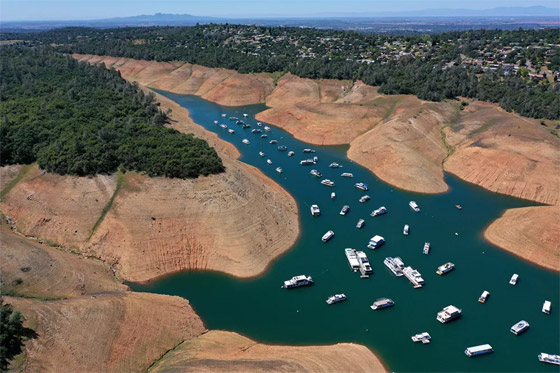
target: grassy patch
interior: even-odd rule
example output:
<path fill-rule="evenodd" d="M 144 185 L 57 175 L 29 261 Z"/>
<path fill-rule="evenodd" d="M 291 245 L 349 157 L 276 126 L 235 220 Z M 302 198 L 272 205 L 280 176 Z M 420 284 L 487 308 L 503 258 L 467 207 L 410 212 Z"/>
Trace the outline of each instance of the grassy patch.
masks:
<path fill-rule="evenodd" d="M 117 185 L 115 190 L 109 201 L 105 207 L 104 207 L 100 216 L 94 225 L 89 235 L 88 240 L 92 237 L 96 230 L 102 222 L 108 212 L 111 208 L 115 199 L 119 192 L 127 186 L 127 183 L 124 170 L 119 169 L 117 173 Z"/>
<path fill-rule="evenodd" d="M 0 192 L 0 202 L 7 195 L 14 186 L 18 184 L 34 165 L 33 164 L 31 165 L 24 165 L 14 180 L 13 180 L 1 191 Z"/>
<path fill-rule="evenodd" d="M 497 120 L 496 119 L 492 119 L 485 123 L 481 126 L 475 130 L 469 135 L 471 136 L 484 132 L 497 122 Z"/>

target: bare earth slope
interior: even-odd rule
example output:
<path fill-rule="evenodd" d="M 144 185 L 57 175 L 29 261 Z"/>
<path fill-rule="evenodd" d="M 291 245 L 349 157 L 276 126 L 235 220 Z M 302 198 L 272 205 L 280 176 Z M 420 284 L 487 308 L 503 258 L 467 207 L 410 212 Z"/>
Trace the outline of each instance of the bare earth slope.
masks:
<path fill-rule="evenodd" d="M 264 270 L 270 261 L 290 248 L 299 234 L 297 207 L 292 197 L 277 184 L 253 167 L 237 161 L 238 153 L 235 148 L 193 122 L 185 109 L 158 95 L 162 109 L 172 108 L 172 127 L 208 140 L 221 156 L 226 167 L 226 173 L 190 180 L 151 178 L 131 173 L 125 175 L 125 181 L 101 223 L 95 226 L 116 189 L 116 177 L 98 176 L 91 178 L 83 178 L 45 174 L 35 167 L 9 191 L 0 203 L 0 210 L 12 220 L 24 235 L 38 237 L 52 244 L 74 249 L 102 259 L 112 265 L 123 279 L 130 281 L 145 281 L 173 272 L 186 269 L 207 269 L 221 271 L 243 277 L 256 275 Z"/>
<path fill-rule="evenodd" d="M 22 368 L 23 371 L 78 372 L 107 371 L 139 371 L 147 369 L 150 365 L 167 351 L 183 341 L 201 334 L 204 330 L 203 324 L 185 299 L 161 295 L 128 292 L 99 294 L 94 297 L 86 296 L 50 302 L 29 299 L 6 297 L 6 301 L 22 312 L 39 337 L 26 342 L 25 350 L 27 355 Z"/>
<path fill-rule="evenodd" d="M 199 337 L 185 342 L 164 356 L 150 371 L 155 372 L 176 372 L 180 371 L 201 372 L 324 372 L 386 372 L 385 368 L 365 346 L 353 344 L 339 344 L 331 346 L 306 346 L 296 347 L 263 345 L 235 333 L 220 331 L 211 331 Z"/>
<path fill-rule="evenodd" d="M 385 96 L 378 93 L 376 88 L 357 82 L 301 79 L 288 73 L 280 79 L 273 91 L 262 99 L 270 108 L 258 114 L 259 119 L 281 127 L 303 141 L 318 144 L 350 144 L 347 156 L 373 172 L 382 179 L 400 188 L 422 193 L 439 193 L 449 189 L 443 180 L 443 170 L 448 171 L 467 181 L 480 185 L 490 190 L 547 204 L 559 205 L 560 187 L 560 140 L 551 134 L 536 120 L 505 112 L 496 105 L 482 102 L 471 103 L 461 111 L 458 102 L 428 103 L 411 96 Z M 105 61 L 121 71 L 126 79 L 152 82 L 154 71 L 160 71 L 160 63 L 122 59 L 117 64 L 112 57 L 75 56 L 81 60 Z M 157 75 L 161 87 L 177 93 L 190 93 L 205 96 L 199 91 L 204 74 L 199 73 L 195 85 L 189 76 L 194 67 L 186 65 L 168 74 L 167 78 Z M 543 265 L 547 263 L 534 253 L 531 260 Z M 240 75 L 240 79 L 248 83 L 251 75 Z M 251 93 L 254 87 L 246 86 L 246 90 Z M 532 242 L 537 242 L 541 239 L 535 236 Z M 515 252 L 515 248 L 501 246 Z M 554 237 L 560 243 L 559 234 Z"/>
<path fill-rule="evenodd" d="M 3 222 L 0 231 L 0 270 L 2 285 L 2 293 L 22 295 L 29 297 L 52 298 L 63 298 L 106 291 L 123 291 L 128 288 L 117 280 L 108 266 L 100 262 L 62 251 L 23 237 L 11 231 Z"/>
<path fill-rule="evenodd" d="M 560 235 L 560 207 L 556 206 L 546 206 L 544 207 L 532 207 L 513 209 L 508 210 L 498 219 L 491 224 L 484 233 L 485 238 L 495 245 L 506 248 L 513 253 L 545 267 L 556 271 L 560 271 L 560 241 L 558 236 Z"/>
<path fill-rule="evenodd" d="M 118 281 L 108 267 L 98 261 L 40 244 L 13 232 L 4 222 L 0 230 L 0 271 L 3 283 L 2 294 L 15 292 L 28 298 L 4 297 L 4 301 L 23 313 L 27 325 L 37 333 L 37 337 L 26 342 L 23 356 L 12 363 L 11 369 L 28 372 L 95 371 L 119 372 L 145 370 L 176 347 L 183 354 L 198 356 L 201 346 L 215 347 L 207 352 L 212 359 L 196 360 L 196 369 L 213 371 L 219 362 L 238 358 L 242 360 L 227 363 L 244 369 L 251 367 L 289 367 L 348 371 L 357 365 L 352 360 L 359 360 L 373 367 L 382 367 L 376 356 L 363 346 L 345 344 L 317 347 L 263 346 L 234 333 L 219 332 L 203 335 L 206 331 L 201 321 L 185 299 L 162 295 L 126 292 L 127 287 Z M 192 369 L 192 361 L 175 361 L 173 367 L 180 370 Z M 46 301 L 32 297 L 70 297 L 64 300 Z M 18 286 L 11 283 L 16 277 L 23 281 Z M 247 351 L 250 346 L 255 353 Z"/>
<path fill-rule="evenodd" d="M 195 94 L 222 105 L 237 106 L 261 103 L 274 90 L 274 83 L 272 79 L 263 75 L 240 74 L 232 70 L 209 68 L 202 66 L 178 62 L 172 62 L 168 63 L 110 57 L 103 57 L 88 55 L 73 55 L 76 59 L 93 63 L 103 62 L 108 68 L 113 67 L 119 70 L 125 78 L 148 87 L 171 91 L 182 94 Z"/>

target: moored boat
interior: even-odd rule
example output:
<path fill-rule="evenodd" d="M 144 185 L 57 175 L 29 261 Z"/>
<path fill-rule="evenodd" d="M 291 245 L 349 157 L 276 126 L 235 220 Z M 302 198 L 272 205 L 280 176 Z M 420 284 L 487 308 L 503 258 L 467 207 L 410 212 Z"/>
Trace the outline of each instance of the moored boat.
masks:
<path fill-rule="evenodd" d="M 356 225 L 356 228 L 360 229 L 364 226 L 365 222 L 365 220 L 363 219 L 359 219 Z"/>
<path fill-rule="evenodd" d="M 272 164 L 272 161 L 270 159 L 267 159 L 267 164 L 270 164 L 268 165 Z"/>
<path fill-rule="evenodd" d="M 481 295 L 478 300 L 478 302 L 483 303 L 485 303 L 487 300 L 490 294 L 491 293 L 485 290 Z"/>
<path fill-rule="evenodd" d="M 429 255 L 430 249 L 430 244 L 429 242 L 425 242 L 425 244 L 423 248 L 423 254 L 427 255 L 428 253 Z"/>
<path fill-rule="evenodd" d="M 335 200 L 334 199 L 336 198 L 336 194 L 337 193 L 333 192 L 331 194 L 331 199 Z"/>
<path fill-rule="evenodd" d="M 250 143 L 248 139 L 243 139 L 242 142 L 243 143 L 247 145 L 251 144 Z"/>
<path fill-rule="evenodd" d="M 464 351 L 465 353 L 468 357 L 472 357 L 490 353 L 494 352 L 493 351 L 493 349 L 491 345 L 487 344 L 477 346 L 469 347 Z"/>
<path fill-rule="evenodd" d="M 383 206 L 382 206 L 374 211 L 369 215 L 373 217 L 385 214 L 387 213 L 387 209 Z"/>
<path fill-rule="evenodd" d="M 261 138 L 266 138 L 269 136 L 267 134 L 263 134 L 262 133 Z"/>
<path fill-rule="evenodd" d="M 350 266 L 353 271 L 356 272 L 360 269 L 360 264 L 356 254 L 356 250 L 355 250 L 351 248 L 346 248 L 345 250 L 345 254 L 349 263 Z"/>
<path fill-rule="evenodd" d="M 359 267 L 359 269 L 362 275 L 361 277 L 367 278 L 370 274 L 374 273 L 372 268 L 365 252 L 361 251 L 356 251 L 356 255 L 359 262 L 360 269 Z"/>
<path fill-rule="evenodd" d="M 329 297 L 326 301 L 327 304 L 331 305 L 336 303 L 341 302 L 347 299 L 346 295 L 344 294 L 336 294 L 334 295 Z"/>
<path fill-rule="evenodd" d="M 277 144 L 278 142 L 278 140 L 272 139 L 274 140 L 270 140 L 269 143 L 272 144 Z"/>
<path fill-rule="evenodd" d="M 312 207 L 310 208 L 312 216 L 320 216 L 320 210 L 318 206 L 318 205 L 315 204 L 310 206 Z"/>
<path fill-rule="evenodd" d="M 305 159 L 300 161 L 300 165 L 310 165 L 314 164 L 312 159 Z"/>
<path fill-rule="evenodd" d="M 318 170 L 314 169 L 313 168 L 310 172 L 310 174 L 316 177 L 322 177 L 322 175 Z"/>
<path fill-rule="evenodd" d="M 545 300 L 545 301 L 542 308 L 542 312 L 546 314 L 550 314 L 551 310 L 551 301 Z"/>
<path fill-rule="evenodd" d="M 509 282 L 509 284 L 514 285 L 516 285 L 518 280 L 519 276 L 518 274 L 513 274 Z"/>
<path fill-rule="evenodd" d="M 315 164 L 318 163 L 319 160 L 317 156 L 314 156 L 313 159 L 313 161 Z"/>
<path fill-rule="evenodd" d="M 300 275 L 299 276 L 295 276 L 290 279 L 291 280 L 284 281 L 284 285 L 281 287 L 284 288 L 289 289 L 303 286 L 312 285 L 313 283 L 312 276 Z"/>
<path fill-rule="evenodd" d="M 410 200 L 409 205 L 415 212 L 419 212 L 421 211 L 418 205 L 415 201 L 411 201 Z"/>
<path fill-rule="evenodd" d="M 270 127 L 266 126 L 264 127 L 265 131 L 270 132 L 271 131 Z"/>
<path fill-rule="evenodd" d="M 404 263 L 400 257 L 389 257 L 385 258 L 384 263 L 391 271 L 395 276 L 400 277 L 404 275 L 403 273 Z"/>
<path fill-rule="evenodd" d="M 283 169 L 281 167 L 277 167 L 276 170 L 276 172 L 281 173 L 283 173 Z"/>
<path fill-rule="evenodd" d="M 213 122 L 214 124 L 218 124 L 218 120 L 214 120 Z"/>
<path fill-rule="evenodd" d="M 227 129 L 227 125 L 224 124 L 220 124 L 220 127 L 224 129 Z"/>
<path fill-rule="evenodd" d="M 410 228 L 408 224 L 405 224 L 403 230 L 403 235 L 407 235 L 409 234 L 409 230 Z"/>
<path fill-rule="evenodd" d="M 339 214 L 344 216 L 345 215 L 350 211 L 350 207 L 348 205 L 344 205 Z"/>
<path fill-rule="evenodd" d="M 370 240 L 367 246 L 370 249 L 375 249 L 379 247 L 385 243 L 385 241 L 383 237 L 379 235 L 374 235 Z"/>
<path fill-rule="evenodd" d="M 370 200 L 372 198 L 368 195 L 363 195 L 365 196 L 362 196 L 359 200 L 360 203 L 364 203 Z"/>
<path fill-rule="evenodd" d="M 380 298 L 376 300 L 370 307 L 372 310 L 376 310 L 394 306 L 394 302 L 392 299 L 388 298 Z"/>
<path fill-rule="evenodd" d="M 327 242 L 334 236 L 334 231 L 330 230 L 329 229 L 322 237 L 322 242 L 326 243 Z"/>
<path fill-rule="evenodd" d="M 439 266 L 436 272 L 438 275 L 442 275 L 447 273 L 453 270 L 455 266 L 454 263 L 450 262 L 448 262 L 444 264 L 440 266 Z"/>
<path fill-rule="evenodd" d="M 549 354 L 541 352 L 538 356 L 539 361 L 546 363 L 558 365 L 560 365 L 560 355 Z"/>
<path fill-rule="evenodd" d="M 251 130 L 251 133 L 262 133 L 262 130 L 260 129 L 255 129 Z"/>
<path fill-rule="evenodd" d="M 342 172 L 341 177 L 352 178 L 353 178 L 353 174 L 351 173 L 343 173 Z"/>
<path fill-rule="evenodd" d="M 429 333 L 428 332 L 424 332 L 412 336 L 411 338 L 413 342 L 421 342 L 424 344 L 429 344 L 431 339 L 431 337 Z"/>
<path fill-rule="evenodd" d="M 281 145 L 277 147 L 278 151 L 286 151 L 288 149 L 287 146 L 283 145 Z"/>
<path fill-rule="evenodd" d="M 295 152 L 293 151 L 289 151 L 288 153 L 289 154 L 287 155 L 291 157 L 295 155 Z"/>
<path fill-rule="evenodd" d="M 336 162 L 332 162 L 329 166 L 331 168 L 337 168 L 342 167 L 341 165 Z"/>
<path fill-rule="evenodd" d="M 368 185 L 364 183 L 359 182 L 361 183 L 356 183 L 355 186 L 356 188 L 364 191 L 368 191 Z"/>
<path fill-rule="evenodd" d="M 443 308 L 443 310 L 437 313 L 437 315 L 436 319 L 442 323 L 446 323 L 454 320 L 460 317 L 461 317 L 462 311 L 462 310 L 452 305 Z"/>
<path fill-rule="evenodd" d="M 259 156 L 261 157 L 265 157 L 267 155 L 263 152 L 259 152 Z"/>
<path fill-rule="evenodd" d="M 530 325 L 527 321 L 523 320 L 521 320 L 512 326 L 510 329 L 511 332 L 516 335 L 519 335 L 525 332 L 530 326 Z"/>
<path fill-rule="evenodd" d="M 418 270 L 414 269 L 410 266 L 406 266 L 402 271 L 404 275 L 411 283 L 415 289 L 420 288 L 424 285 L 424 280 L 421 276 L 420 272 Z"/>
<path fill-rule="evenodd" d="M 315 150 L 306 148 L 307 149 L 303 149 L 303 152 L 306 153 L 315 153 Z"/>
<path fill-rule="evenodd" d="M 232 129 L 228 129 L 228 131 L 230 134 L 234 134 L 235 132 L 236 131 Z"/>
<path fill-rule="evenodd" d="M 325 179 L 321 181 L 321 185 L 322 184 L 326 186 L 333 187 L 335 186 L 335 183 L 332 181 L 328 179 Z"/>

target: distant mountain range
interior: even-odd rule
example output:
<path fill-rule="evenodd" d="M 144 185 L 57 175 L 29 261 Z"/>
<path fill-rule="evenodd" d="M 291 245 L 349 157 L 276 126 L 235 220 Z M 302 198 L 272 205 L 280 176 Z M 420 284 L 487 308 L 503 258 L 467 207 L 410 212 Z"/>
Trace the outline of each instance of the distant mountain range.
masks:
<path fill-rule="evenodd" d="M 152 15 L 143 15 L 92 20 L 29 21 L 9 21 L 0 23 L 0 32 L 24 32 L 39 31 L 64 27 L 96 27 L 101 28 L 143 26 L 192 26 L 198 23 L 216 23 L 253 24 L 268 26 L 288 26 L 361 30 L 366 23 L 368 31 L 385 30 L 381 32 L 391 32 L 390 24 L 395 24 L 395 30 L 401 29 L 404 22 L 410 26 L 406 29 L 411 32 L 438 32 L 442 30 L 477 28 L 505 28 L 522 27 L 527 28 L 556 27 L 560 26 L 560 9 L 537 6 L 531 7 L 505 7 L 479 10 L 463 9 L 430 9 L 414 11 L 401 11 L 377 13 L 318 13 L 312 16 L 288 17 L 262 17 L 232 18 L 201 16 L 195 16 L 187 14 L 167 14 L 159 13 Z M 432 29 L 430 25 L 438 25 Z"/>

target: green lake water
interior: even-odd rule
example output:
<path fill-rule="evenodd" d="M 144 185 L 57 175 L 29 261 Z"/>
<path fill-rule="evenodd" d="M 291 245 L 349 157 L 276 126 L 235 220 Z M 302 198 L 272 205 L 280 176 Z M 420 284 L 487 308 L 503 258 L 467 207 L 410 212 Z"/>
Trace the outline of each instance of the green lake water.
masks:
<path fill-rule="evenodd" d="M 560 354 L 560 276 L 533 265 L 491 245 L 483 239 L 483 230 L 506 209 L 534 205 L 534 203 L 489 192 L 446 173 L 445 180 L 451 189 L 446 193 L 435 195 L 410 193 L 386 184 L 364 168 L 350 161 L 345 154 L 346 147 L 326 147 L 310 145 L 295 139 L 284 131 L 272 126 L 266 140 L 250 131 L 258 127 L 253 116 L 266 108 L 263 104 L 241 107 L 224 107 L 196 97 L 160 92 L 189 110 L 193 120 L 236 146 L 242 154 L 241 161 L 257 167 L 293 195 L 299 206 L 301 234 L 293 248 L 273 262 L 260 277 L 240 279 L 216 272 L 198 271 L 176 273 L 146 284 L 130 284 L 133 290 L 181 296 L 189 300 L 208 328 L 234 331 L 263 343 L 291 345 L 329 344 L 351 342 L 365 345 L 380 356 L 391 371 L 559 371 L 559 367 L 538 362 L 537 355 L 541 352 Z M 424 288 L 414 289 L 405 277 L 396 278 L 382 262 L 386 256 L 399 256 L 407 264 L 419 270 L 426 282 Z M 344 253 L 346 247 L 365 250 L 375 272 L 369 279 L 362 279 L 350 269 Z M 440 324 L 435 314 L 450 303 L 464 310 L 462 318 L 447 324 Z M 312 286 L 290 290 L 280 289 L 283 281 L 300 274 L 311 275 L 316 283 Z M 495 353 L 470 359 L 464 355 L 465 347 L 490 343 Z M 368 308 L 379 297 L 389 297 L 395 301 L 395 307 L 377 311 Z M 523 319 L 530 323 L 530 330 L 517 337 L 509 331 L 510 326 Z M 334 189 L 324 186 L 308 172 L 314 167 L 324 176 L 336 182 Z M 369 238 L 376 234 L 384 236 L 387 244 L 375 250 L 366 249 Z M 431 334 L 433 343 L 426 345 L 411 342 L 411 335 L 425 331 Z M 329 295 L 342 292 L 349 296 L 347 301 L 329 306 L 324 302 Z M 356 182 L 368 183 L 371 200 L 362 204 L 357 200 L 366 193 L 354 188 Z M 438 266 L 449 261 L 455 263 L 456 269 L 442 277 L 435 273 Z M 253 126 L 246 130 L 229 120 L 229 116 L 236 116 Z M 387 206 L 387 215 L 371 218 L 368 213 L 381 206 Z M 319 163 L 313 166 L 301 166 L 298 161 L 318 155 Z M 321 236 L 329 229 L 335 230 L 335 237 L 327 243 L 321 243 Z M 545 299 L 553 302 L 550 316 L 540 312 Z M 296 153 L 293 158 L 277 150 L 278 145 L 285 145 Z M 309 210 L 311 204 L 319 204 L 321 217 L 312 217 Z M 411 200 L 416 200 L 423 212 L 415 214 L 407 204 Z M 484 305 L 476 300 L 486 289 L 492 294 Z M 513 272 L 521 275 L 516 287 L 508 283 Z M 232 135 L 214 123 L 215 119 L 236 131 Z M 432 242 L 429 256 L 421 253 L 425 241 Z M 339 215 L 340 208 L 347 204 L 352 208 L 347 216 Z M 360 217 L 366 220 L 365 228 L 359 230 L 354 227 Z M 410 224 L 410 236 L 402 235 L 403 225 Z M 316 154 L 303 154 L 303 148 L 315 148 Z M 354 179 L 342 178 L 341 172 L 354 173 Z M 337 169 L 327 167 L 333 161 L 344 166 Z M 279 175 L 275 170 L 279 165 L 285 172 Z M 336 200 L 329 198 L 332 191 L 337 192 Z M 240 142 L 245 138 L 250 139 L 250 146 Z M 268 157 L 260 158 L 258 151 L 264 151 Z M 278 144 L 269 144 L 270 139 L 278 139 Z M 455 208 L 456 203 L 463 205 L 462 211 Z"/>

